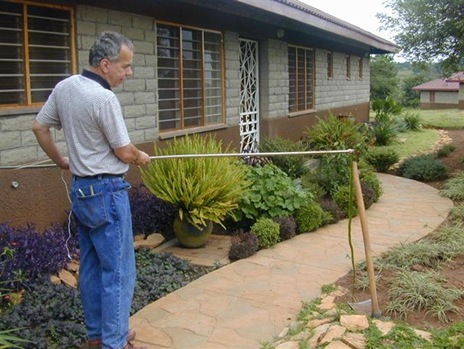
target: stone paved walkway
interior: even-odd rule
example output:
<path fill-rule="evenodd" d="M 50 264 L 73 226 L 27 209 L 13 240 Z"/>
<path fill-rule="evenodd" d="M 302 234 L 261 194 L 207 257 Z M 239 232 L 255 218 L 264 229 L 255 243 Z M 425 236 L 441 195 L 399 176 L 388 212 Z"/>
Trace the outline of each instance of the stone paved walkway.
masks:
<path fill-rule="evenodd" d="M 311 301 L 320 295 L 322 285 L 332 283 L 352 269 L 347 238 L 349 221 L 345 220 L 319 229 L 315 232 L 299 235 L 292 239 L 278 244 L 273 248 L 260 251 L 252 257 L 228 264 L 147 306 L 131 317 L 131 327 L 137 331 L 137 344 L 153 349 L 259 349 L 261 342 L 271 341 L 296 317 L 304 301 Z M 390 175 L 379 174 L 384 192 L 380 200 L 367 211 L 367 219 L 372 255 L 378 255 L 398 243 L 416 241 L 434 230 L 444 221 L 453 205 L 449 199 L 441 197 L 436 189 L 422 183 Z M 211 246 L 203 250 L 184 250 L 181 258 L 206 261 L 227 261 L 227 248 Z M 356 262 L 364 260 L 365 255 L 360 220 L 357 216 L 352 223 L 352 233 Z M 219 237 L 216 241 L 225 241 Z"/>

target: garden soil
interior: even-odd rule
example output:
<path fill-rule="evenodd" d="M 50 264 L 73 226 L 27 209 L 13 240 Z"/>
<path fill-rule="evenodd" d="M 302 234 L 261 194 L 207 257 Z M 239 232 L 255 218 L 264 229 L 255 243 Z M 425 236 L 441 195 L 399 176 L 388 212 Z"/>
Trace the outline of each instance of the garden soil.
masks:
<path fill-rule="evenodd" d="M 376 281 L 377 291 L 377 296 L 380 310 L 383 315 L 395 320 L 403 320 L 413 327 L 419 329 L 429 330 L 433 328 L 446 328 L 451 322 L 460 321 L 464 321 L 464 297 L 454 304 L 460 309 L 455 313 L 448 314 L 449 323 L 443 323 L 436 318 L 424 311 L 419 311 L 408 314 L 406 318 L 398 318 L 393 314 L 384 311 L 388 302 L 388 286 L 393 275 L 392 271 L 383 271 L 380 279 Z M 445 157 L 439 159 L 447 166 L 449 175 L 464 171 L 464 130 L 445 130 L 457 149 Z M 464 256 L 460 256 L 442 267 L 441 274 L 447 281 L 447 285 L 456 288 L 464 289 Z M 371 299 L 369 289 L 362 291 L 357 290 L 352 294 L 352 272 L 348 274 L 336 281 L 335 284 L 344 287 L 349 290 L 348 294 L 337 299 L 337 303 L 344 303 L 348 302 L 355 303 Z M 445 181 L 428 182 L 428 184 L 439 190 L 443 188 Z M 421 266 L 417 266 L 417 271 L 425 270 Z M 461 203 L 455 203 L 456 206 Z"/>

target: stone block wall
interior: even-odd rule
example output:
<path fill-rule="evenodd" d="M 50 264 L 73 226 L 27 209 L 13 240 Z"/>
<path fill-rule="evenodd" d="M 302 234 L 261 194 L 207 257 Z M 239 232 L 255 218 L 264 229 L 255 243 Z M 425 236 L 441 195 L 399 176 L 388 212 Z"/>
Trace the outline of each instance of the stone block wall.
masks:
<path fill-rule="evenodd" d="M 316 84 L 315 88 L 316 106 L 317 110 L 329 110 L 351 105 L 357 105 L 369 102 L 370 82 L 369 58 L 363 57 L 363 67 L 362 78 L 359 77 L 359 67 L 358 62 L 359 56 L 351 56 L 351 78 L 347 80 L 346 73 L 346 54 L 337 52 L 333 52 L 333 78 L 327 79 L 327 50 L 316 49 L 315 62 L 316 60 Z"/>

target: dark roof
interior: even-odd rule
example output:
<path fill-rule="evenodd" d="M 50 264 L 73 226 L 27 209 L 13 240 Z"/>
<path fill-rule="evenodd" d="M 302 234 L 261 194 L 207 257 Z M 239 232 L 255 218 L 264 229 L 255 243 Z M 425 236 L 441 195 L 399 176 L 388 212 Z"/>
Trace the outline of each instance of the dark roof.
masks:
<path fill-rule="evenodd" d="M 447 81 L 458 82 L 464 82 L 464 73 L 463 71 L 452 74 L 447 80 Z"/>
<path fill-rule="evenodd" d="M 453 74 L 448 78 L 440 79 L 436 79 L 413 87 L 413 90 L 422 91 L 448 91 L 450 92 L 459 91 L 459 86 L 460 82 L 464 82 L 464 72 L 458 72 Z"/>

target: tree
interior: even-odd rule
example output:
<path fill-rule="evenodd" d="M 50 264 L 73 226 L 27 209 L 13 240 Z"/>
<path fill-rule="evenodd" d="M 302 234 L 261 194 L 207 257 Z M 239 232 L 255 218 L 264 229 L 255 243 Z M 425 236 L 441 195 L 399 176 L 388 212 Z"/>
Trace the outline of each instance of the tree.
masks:
<path fill-rule="evenodd" d="M 392 15 L 382 14 L 377 15 L 385 29 L 388 29 L 395 33 L 394 40 L 402 49 L 405 57 L 412 60 L 429 62 L 434 61 L 442 61 L 445 75 L 464 69 L 464 0 L 436 0 L 432 1 L 418 0 L 384 0 L 384 7 L 392 9 Z"/>
<path fill-rule="evenodd" d="M 377 56 L 373 56 L 371 60 L 370 69 L 370 96 L 371 100 L 378 99 L 385 99 L 389 96 L 393 96 L 397 93 L 399 81 L 397 76 L 398 70 L 397 64 L 393 61 L 393 57 L 389 55 L 381 55 Z"/>

